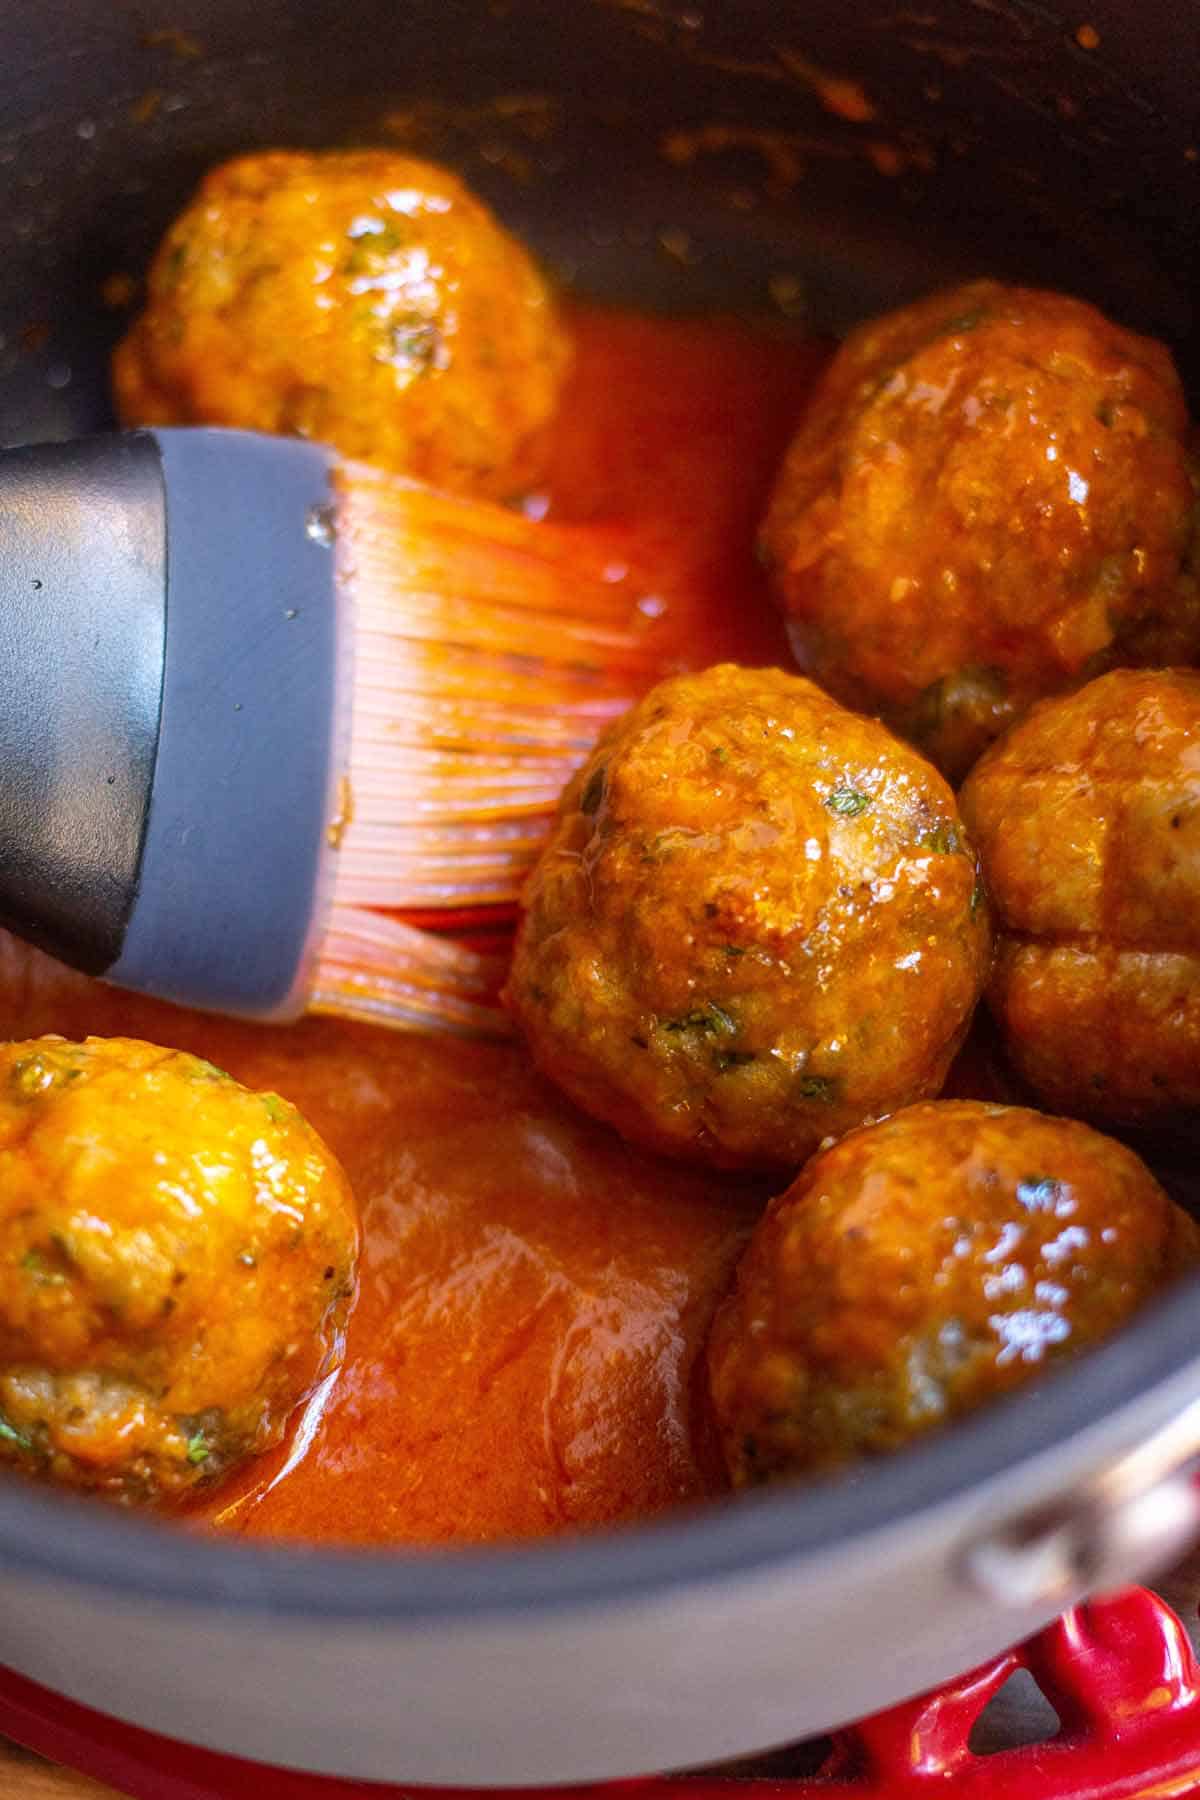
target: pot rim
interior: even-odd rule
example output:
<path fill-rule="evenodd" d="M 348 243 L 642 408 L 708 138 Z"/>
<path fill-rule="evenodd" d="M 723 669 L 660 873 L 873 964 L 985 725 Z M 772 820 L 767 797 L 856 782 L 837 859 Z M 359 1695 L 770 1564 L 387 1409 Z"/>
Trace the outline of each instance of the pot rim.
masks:
<path fill-rule="evenodd" d="M 943 1432 L 844 1476 L 719 1500 L 684 1515 L 521 1545 L 315 1549 L 305 1544 L 192 1533 L 175 1521 L 126 1515 L 90 1500 L 43 1491 L 24 1481 L 0 1481 L 0 1569 L 16 1577 L 64 1580 L 146 1601 L 166 1601 L 280 1619 L 364 1620 L 407 1625 L 488 1615 L 551 1614 L 578 1607 L 650 1600 L 666 1590 L 696 1583 L 768 1575 L 774 1565 L 842 1550 L 850 1540 L 883 1532 L 1005 1475 L 1020 1489 L 1023 1469 L 1096 1425 L 1146 1401 L 1165 1383 L 1190 1373 L 1200 1397 L 1200 1273 L 1185 1278 L 1108 1342 Z M 1019 1491 L 1022 1510 L 1039 1496 Z"/>

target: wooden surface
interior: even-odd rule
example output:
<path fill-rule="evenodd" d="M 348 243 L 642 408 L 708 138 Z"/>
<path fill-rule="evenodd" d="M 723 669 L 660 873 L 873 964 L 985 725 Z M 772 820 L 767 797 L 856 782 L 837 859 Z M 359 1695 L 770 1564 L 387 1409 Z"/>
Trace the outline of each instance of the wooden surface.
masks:
<path fill-rule="evenodd" d="M 0 1738 L 0 1800 L 123 1800 L 114 1790 L 82 1776 L 57 1768 Z M 1194 1643 L 1200 1651 L 1200 1622 L 1196 1613 L 1200 1596 L 1200 1549 L 1185 1564 L 1157 1585 L 1186 1623 Z M 995 1728 L 1005 1741 L 1032 1734 L 1022 1728 L 1029 1723 L 1020 1713 L 1030 1702 L 1017 1687 L 1007 1701 L 1008 1718 L 995 1718 Z M 1003 1693 L 993 1705 L 1004 1712 L 1007 1697 Z M 1030 1714 L 1037 1705 L 1035 1692 Z"/>
<path fill-rule="evenodd" d="M 55 1767 L 16 1748 L 0 1743 L 0 1792 L 6 1800 L 114 1800 L 114 1790 L 86 1778 Z"/>

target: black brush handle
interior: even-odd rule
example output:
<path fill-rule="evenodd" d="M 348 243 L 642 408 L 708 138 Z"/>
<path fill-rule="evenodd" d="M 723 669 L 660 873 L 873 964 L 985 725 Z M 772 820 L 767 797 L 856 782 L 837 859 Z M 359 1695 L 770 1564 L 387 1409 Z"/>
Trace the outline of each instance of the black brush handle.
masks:
<path fill-rule="evenodd" d="M 330 502 L 330 458 L 318 447 L 245 433 L 202 429 L 152 431 L 0 454 L 0 644 L 7 697 L 0 734 L 0 922 L 64 960 L 120 985 L 201 1008 L 260 1018 L 292 1017 L 304 1004 L 324 906 L 333 793 L 343 756 L 335 563 L 324 522 Z"/>
<path fill-rule="evenodd" d="M 119 956 L 135 897 L 155 763 L 164 659 L 166 506 L 160 456 L 152 438 L 137 435 L 13 450 L 0 457 L 0 806 L 0 923 L 90 974 L 103 973 Z"/>

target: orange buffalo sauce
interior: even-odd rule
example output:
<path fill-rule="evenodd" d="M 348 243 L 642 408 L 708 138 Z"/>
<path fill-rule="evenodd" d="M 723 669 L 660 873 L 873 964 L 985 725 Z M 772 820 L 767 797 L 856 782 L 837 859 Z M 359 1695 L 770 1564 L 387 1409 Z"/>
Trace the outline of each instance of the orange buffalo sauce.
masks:
<path fill-rule="evenodd" d="M 397 1036 L 324 1020 L 273 1031 L 183 1013 L 69 977 L 33 993 L 6 982 L 0 965 L 0 1027 L 13 1035 L 127 1032 L 198 1051 L 252 1086 L 277 1089 L 296 1103 L 343 1161 L 362 1209 L 363 1253 L 343 1366 L 294 1424 L 287 1442 L 210 1495 L 194 1517 L 228 1531 L 345 1543 L 417 1543 L 523 1538 L 652 1514 L 702 1497 L 724 1484 L 707 1426 L 697 1359 L 713 1312 L 766 1190 L 654 1161 L 583 1117 L 536 1076 L 520 1047 Z M 685 574 L 695 594 L 683 633 L 690 662 L 786 660 L 783 636 L 752 551 L 768 486 L 822 355 L 819 349 L 751 335 L 732 325 L 655 320 L 581 307 L 574 312 L 578 353 L 547 503 L 556 517 L 622 519 L 678 589 Z"/>
<path fill-rule="evenodd" d="M 693 1365 L 714 1305 L 757 1210 L 760 1194 L 639 1158 L 548 1090 L 516 1048 L 394 1039 L 378 1047 L 361 1032 L 330 1046 L 325 1040 L 289 1073 L 291 1090 L 341 1151 L 363 1205 L 363 1253 L 345 1363 L 309 1420 L 299 1420 L 289 1446 L 260 1460 L 209 1500 L 203 1511 L 232 1530 L 359 1542 L 424 1542 L 530 1536 L 655 1512 L 710 1492 L 718 1477 L 692 1382 Z M 340 1091 L 322 1101 L 321 1087 L 332 1080 Z"/>
<path fill-rule="evenodd" d="M 647 566 L 655 559 L 672 591 L 691 589 L 694 633 L 678 630 L 696 667 L 727 658 L 748 663 L 791 662 L 781 619 L 770 599 L 753 546 L 771 485 L 815 377 L 827 359 L 824 345 L 753 335 L 732 323 L 656 319 L 612 310 L 575 308 L 572 317 L 576 347 L 575 368 L 565 396 L 549 490 L 553 514 L 564 519 L 614 519 L 633 526 Z"/>

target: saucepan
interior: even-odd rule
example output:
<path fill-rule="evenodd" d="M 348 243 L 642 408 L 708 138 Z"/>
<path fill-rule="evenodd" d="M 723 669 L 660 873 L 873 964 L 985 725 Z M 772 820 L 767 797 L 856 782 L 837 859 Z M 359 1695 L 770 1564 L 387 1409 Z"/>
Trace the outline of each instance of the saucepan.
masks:
<path fill-rule="evenodd" d="M 739 309 L 785 267 L 815 329 L 833 331 L 950 278 L 987 272 L 1068 288 L 1172 345 L 1186 374 L 1196 372 L 1192 285 L 1199 266 L 1195 81 L 1200 19 L 1190 0 L 863 0 L 288 0 L 3 0 L 0 66 L 0 441 L 74 436 L 109 423 L 106 359 L 122 322 L 96 299 L 112 272 L 137 270 L 207 164 L 246 147 L 372 142 L 385 115 L 418 102 L 459 120 L 445 148 L 510 224 L 586 292 L 676 308 Z M 1105 1590 L 1172 1557 L 1200 1525 L 1191 1465 L 1200 1450 L 1200 1285 L 1172 1293 L 1101 1350 L 955 1429 L 847 1479 L 755 1494 L 660 1523 L 528 1547 L 371 1554 L 232 1543 L 0 1483 L 0 1661 L 96 1708 L 188 1741 L 310 1770 L 419 1783 L 536 1784 L 700 1765 L 821 1731 L 935 1683 L 1031 1633 L 1084 1591 Z M 506 95 L 552 102 L 557 128 L 520 179 L 472 125 Z M 873 110 L 872 154 L 857 154 L 862 131 L 820 72 L 854 80 Z M 706 129 L 711 158 L 663 155 L 678 132 Z M 703 254 L 664 257 L 664 227 Z M 728 205 L 730 186 L 756 189 L 755 206 Z"/>

